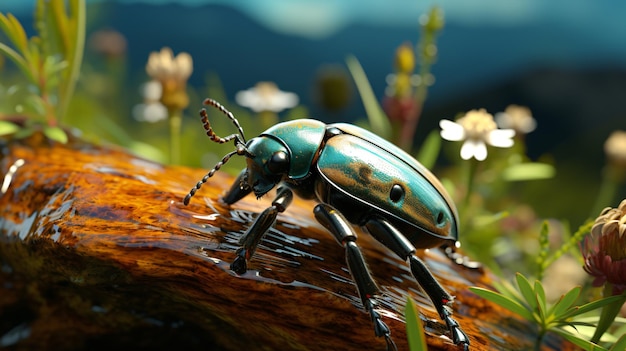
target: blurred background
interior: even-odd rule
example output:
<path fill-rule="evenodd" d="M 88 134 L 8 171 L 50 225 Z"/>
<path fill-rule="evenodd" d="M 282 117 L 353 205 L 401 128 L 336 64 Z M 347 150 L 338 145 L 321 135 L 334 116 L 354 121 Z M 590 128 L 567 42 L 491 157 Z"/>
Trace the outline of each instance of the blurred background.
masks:
<path fill-rule="evenodd" d="M 114 1 L 87 1 L 87 42 L 81 78 L 68 122 L 94 137 L 125 145 L 123 134 L 136 138 L 155 137 L 146 144 L 132 144 L 150 158 L 164 160 L 167 148 L 167 124 L 148 125 L 133 118 L 133 107 L 144 102 L 139 86 L 149 80 L 145 68 L 149 54 L 167 46 L 176 54 L 187 51 L 193 58 L 193 73 L 189 80 L 190 105 L 184 112 L 181 163 L 210 168 L 224 151 L 206 157 L 206 151 L 215 149 L 204 136 L 196 113 L 203 98 L 210 95 L 221 100 L 240 117 L 252 111 L 234 104 L 236 94 L 263 81 L 273 82 L 283 91 L 295 93 L 299 99 L 298 107 L 279 112 L 280 118 L 311 117 L 327 122 L 340 121 L 357 122 L 367 118 L 362 101 L 346 66 L 346 58 L 351 54 L 359 60 L 377 98 L 382 101 L 388 84 L 388 75 L 393 73 L 396 50 L 403 43 L 418 44 L 421 32 L 419 19 L 435 5 L 443 10 L 446 24 L 437 36 L 436 59 L 431 68 L 433 77 L 414 141 L 415 148 L 419 146 L 430 132 L 437 130 L 439 119 L 452 119 L 469 109 L 484 108 L 494 114 L 513 104 L 528 106 L 537 122 L 537 129 L 525 137 L 529 160 L 549 160 L 558 170 L 554 179 L 539 182 L 531 191 L 544 197 L 534 209 L 542 215 L 573 219 L 578 223 L 587 216 L 600 182 L 605 161 L 603 144 L 612 131 L 626 128 L 626 3 L 618 0 L 593 1 L 579 0 L 471 0 L 410 1 L 406 0 L 309 0 L 287 1 L 205 0 L 149 1 L 118 0 Z M 32 35 L 34 1 L 0 0 L 0 11 L 13 13 Z M 6 89 L 15 80 L 12 63 L 5 59 L 0 77 Z M 216 131 L 223 135 L 233 133 L 227 121 Z M 0 102 L 2 113 L 9 115 L 11 103 Z M 250 137 L 256 129 L 241 122 Z M 569 199 L 567 208 L 557 205 L 555 198 L 560 202 Z M 614 198 L 624 199 L 624 186 Z"/>

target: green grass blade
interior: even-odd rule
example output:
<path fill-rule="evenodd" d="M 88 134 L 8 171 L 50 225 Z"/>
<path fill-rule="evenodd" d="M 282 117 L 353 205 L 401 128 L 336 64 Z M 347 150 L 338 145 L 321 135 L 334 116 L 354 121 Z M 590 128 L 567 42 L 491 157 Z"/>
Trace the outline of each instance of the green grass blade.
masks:
<path fill-rule="evenodd" d="M 427 137 L 424 142 L 423 142 L 417 155 L 417 160 L 428 169 L 432 169 L 436 162 L 440 151 L 441 145 L 441 138 L 438 130 L 432 130 Z"/>
<path fill-rule="evenodd" d="M 367 77 L 361 65 L 356 57 L 351 55 L 346 58 L 347 66 L 354 80 L 362 100 L 368 118 L 372 129 L 383 138 L 388 139 L 391 137 L 391 125 L 387 117 L 379 104 Z"/>
<path fill-rule="evenodd" d="M 505 180 L 510 182 L 517 181 L 521 181 L 540 180 L 553 178 L 556 172 L 554 167 L 552 165 L 535 162 L 529 162 L 527 163 L 515 164 L 510 166 L 503 170 L 501 175 Z"/>
<path fill-rule="evenodd" d="M 534 321 L 535 319 L 532 313 L 525 307 L 516 301 L 510 298 L 496 292 L 486 289 L 478 287 L 470 287 L 469 289 L 474 293 L 483 298 L 501 306 L 517 314 L 530 321 Z"/>
<path fill-rule="evenodd" d="M 407 299 L 407 301 L 405 309 L 406 327 L 408 342 L 410 351 L 426 351 L 428 350 L 425 338 L 424 331 L 415 303 L 410 296 Z"/>

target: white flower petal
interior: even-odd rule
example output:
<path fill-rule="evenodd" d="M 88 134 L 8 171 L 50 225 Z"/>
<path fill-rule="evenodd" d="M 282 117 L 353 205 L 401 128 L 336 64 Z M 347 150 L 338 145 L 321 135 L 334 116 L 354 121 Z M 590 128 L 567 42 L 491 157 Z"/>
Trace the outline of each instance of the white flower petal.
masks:
<path fill-rule="evenodd" d="M 487 143 L 493 146 L 498 147 L 505 148 L 513 146 L 514 142 L 512 139 L 516 132 L 512 129 L 498 129 L 490 132 L 487 137 Z"/>
<path fill-rule="evenodd" d="M 167 108 L 162 104 L 158 102 L 152 102 L 150 103 L 134 105 L 132 113 L 134 118 L 139 121 L 144 122 L 148 122 L 152 123 L 167 119 L 168 115 Z"/>
<path fill-rule="evenodd" d="M 442 130 L 441 130 L 440 134 L 443 139 L 451 141 L 459 141 L 465 139 L 465 131 L 463 127 L 459 124 L 455 122 L 448 120 L 442 119 L 444 120 L 440 120 L 439 124 Z"/>
<path fill-rule="evenodd" d="M 147 82 L 142 85 L 140 89 L 143 96 L 145 100 L 152 101 L 159 101 L 162 95 L 162 85 L 159 81 L 155 80 L 150 80 L 152 81 Z"/>
<path fill-rule="evenodd" d="M 299 100 L 297 95 L 294 93 L 281 92 L 278 93 L 270 97 L 269 99 L 267 108 L 274 112 L 279 112 L 285 109 L 291 108 L 297 105 Z"/>
<path fill-rule="evenodd" d="M 513 121 L 510 115 L 506 113 L 502 112 L 499 112 L 495 114 L 494 119 L 499 128 L 509 128 L 513 127 Z"/>
<path fill-rule="evenodd" d="M 236 102 L 241 106 L 249 108 L 256 112 L 267 110 L 267 104 L 261 96 L 251 89 L 247 89 L 249 90 L 245 90 L 237 92 L 235 98 Z"/>
<path fill-rule="evenodd" d="M 473 157 L 477 159 L 478 161 L 482 161 L 486 159 L 487 155 L 487 151 L 486 146 L 484 142 L 480 140 L 467 140 L 463 143 L 460 154 L 462 159 L 467 160 Z"/>
<path fill-rule="evenodd" d="M 286 109 L 294 107 L 298 104 L 299 100 L 298 96 L 294 93 L 281 91 L 272 83 L 259 83 L 255 87 L 238 92 L 235 97 L 236 102 L 240 105 L 251 109 L 255 112 L 271 111 L 277 113 Z"/>
<path fill-rule="evenodd" d="M 486 159 L 487 155 L 487 150 L 486 145 L 485 143 L 481 141 L 482 142 L 477 142 L 476 146 L 474 150 L 474 157 L 479 161 L 483 161 Z"/>

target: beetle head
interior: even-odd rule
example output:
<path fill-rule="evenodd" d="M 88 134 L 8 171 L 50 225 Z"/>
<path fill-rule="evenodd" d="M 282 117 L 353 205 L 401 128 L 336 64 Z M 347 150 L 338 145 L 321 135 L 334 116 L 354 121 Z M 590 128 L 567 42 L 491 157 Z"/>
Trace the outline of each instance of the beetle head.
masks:
<path fill-rule="evenodd" d="M 246 148 L 248 152 L 247 159 L 247 185 L 251 187 L 256 196 L 260 197 L 264 195 L 274 187 L 289 171 L 290 162 L 289 153 L 286 147 L 281 143 L 269 136 L 260 136 L 252 139 L 247 143 Z"/>

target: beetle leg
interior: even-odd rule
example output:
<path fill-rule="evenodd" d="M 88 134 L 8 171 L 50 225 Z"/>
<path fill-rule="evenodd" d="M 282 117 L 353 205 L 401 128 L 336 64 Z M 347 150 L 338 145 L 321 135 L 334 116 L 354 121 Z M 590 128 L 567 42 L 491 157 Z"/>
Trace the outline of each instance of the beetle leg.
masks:
<path fill-rule="evenodd" d="M 314 209 L 316 220 L 331 232 L 340 245 L 344 246 L 346 250 L 346 258 L 349 270 L 357 286 L 358 292 L 365 308 L 370 314 L 374 327 L 376 337 L 384 336 L 386 340 L 388 350 L 398 350 L 390 336 L 391 332 L 387 325 L 383 322 L 380 314 L 375 309 L 378 304 L 373 295 L 379 294 L 379 289 L 371 275 L 361 251 L 356 242 L 357 236 L 349 222 L 336 210 L 330 206 L 325 204 L 318 204 Z"/>
<path fill-rule="evenodd" d="M 446 324 L 450 332 L 452 339 L 455 344 L 462 344 L 466 350 L 469 349 L 470 340 L 467 335 L 463 332 L 458 323 L 452 317 L 450 306 L 453 302 L 454 297 L 448 294 L 429 271 L 424 262 L 415 255 L 416 249 L 407 238 L 388 222 L 383 219 L 377 218 L 373 218 L 368 221 L 365 226 L 369 233 L 403 259 L 408 260 L 410 265 L 411 272 L 423 289 L 431 299 L 441 318 Z"/>
<path fill-rule="evenodd" d="M 440 248 L 449 259 L 454 263 L 462 266 L 469 269 L 481 269 L 482 265 L 478 262 L 470 260 L 469 257 L 462 255 L 456 251 L 454 246 L 449 244 L 443 244 Z"/>
<path fill-rule="evenodd" d="M 274 223 L 278 214 L 285 211 L 293 199 L 293 194 L 291 190 L 285 187 L 280 187 L 277 191 L 276 197 L 272 203 L 272 205 L 262 212 L 239 240 L 240 247 L 236 250 L 236 257 L 229 268 L 238 274 L 244 274 L 247 270 L 247 262 L 252 256 L 262 238 L 269 229 Z"/>
<path fill-rule="evenodd" d="M 239 175 L 229 190 L 222 198 L 222 201 L 227 204 L 230 205 L 240 200 L 247 195 L 252 192 L 252 188 L 248 185 L 246 180 L 247 176 L 247 170 L 248 169 L 244 168 Z"/>

